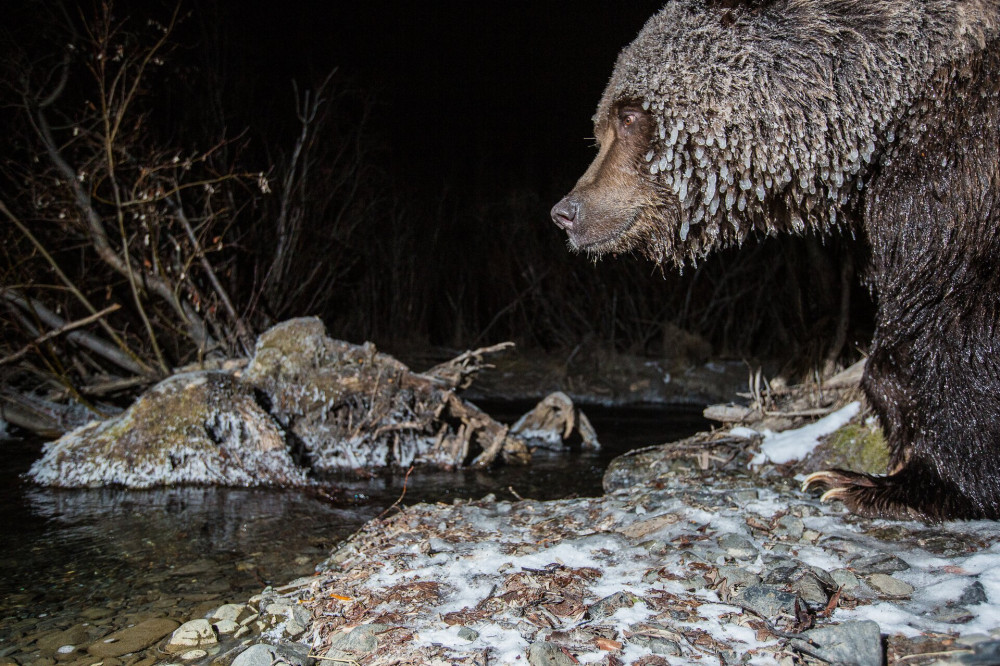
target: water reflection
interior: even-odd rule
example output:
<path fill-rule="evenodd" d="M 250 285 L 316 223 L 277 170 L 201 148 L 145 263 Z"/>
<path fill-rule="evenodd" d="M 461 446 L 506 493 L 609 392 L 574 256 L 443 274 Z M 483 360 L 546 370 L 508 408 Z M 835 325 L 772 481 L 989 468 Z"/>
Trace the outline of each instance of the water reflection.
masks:
<path fill-rule="evenodd" d="M 26 617 L 57 613 L 72 614 L 96 605 L 119 613 L 169 605 L 178 618 L 199 604 L 244 600 L 267 584 L 282 583 L 311 572 L 335 544 L 397 500 L 403 491 L 404 475 L 399 473 L 363 478 L 348 474 L 326 478 L 329 485 L 320 491 L 208 488 L 175 488 L 141 491 L 115 489 L 53 490 L 26 485 L 19 476 L 38 454 L 38 443 L 5 444 L 6 463 L 0 490 L 0 524 L 4 532 L 0 560 L 0 601 L 11 615 Z M 697 410 L 587 409 L 605 447 L 599 452 L 554 453 L 539 451 L 529 468 L 507 467 L 491 471 L 415 471 L 408 479 L 403 504 L 481 497 L 492 492 L 502 499 L 526 498 L 547 499 L 577 495 L 599 495 L 602 472 L 611 458 L 628 449 L 688 435 L 704 425 Z M 490 411 L 510 422 L 503 410 L 495 406 Z M 506 408 L 515 416 L 523 410 L 517 405 Z"/>

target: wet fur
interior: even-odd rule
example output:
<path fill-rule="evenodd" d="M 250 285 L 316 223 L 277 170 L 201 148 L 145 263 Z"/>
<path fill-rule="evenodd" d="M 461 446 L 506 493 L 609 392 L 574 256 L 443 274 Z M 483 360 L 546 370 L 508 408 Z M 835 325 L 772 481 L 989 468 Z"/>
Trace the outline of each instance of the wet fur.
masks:
<path fill-rule="evenodd" d="M 679 0 L 669 3 L 622 53 L 594 118 L 602 153 L 560 206 L 578 217 L 561 219 L 575 248 L 594 253 L 640 251 L 658 261 L 684 265 L 718 248 L 741 242 L 748 234 L 843 230 L 870 246 L 867 280 L 877 300 L 877 325 L 863 387 L 885 430 L 893 454 L 889 477 L 871 477 L 838 471 L 816 478 L 857 513 L 872 516 L 930 519 L 1000 517 L 1000 91 L 1000 2 L 993 0 L 788 0 L 744 3 Z M 638 110 L 642 141 L 621 127 L 621 111 Z"/>

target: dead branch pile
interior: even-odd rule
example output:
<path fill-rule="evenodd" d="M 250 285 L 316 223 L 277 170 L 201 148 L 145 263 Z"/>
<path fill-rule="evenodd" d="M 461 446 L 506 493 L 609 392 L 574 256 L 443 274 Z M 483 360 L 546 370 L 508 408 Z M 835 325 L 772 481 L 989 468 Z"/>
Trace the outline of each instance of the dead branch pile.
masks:
<path fill-rule="evenodd" d="M 861 399 L 860 383 L 865 361 L 861 360 L 834 376 L 824 380 L 818 376 L 815 381 L 788 386 L 776 381 L 768 381 L 759 369 L 750 375 L 747 392 L 738 395 L 748 400 L 748 405 L 728 404 L 709 405 L 704 412 L 704 416 L 709 419 L 727 424 L 740 424 L 777 431 L 800 426 L 804 421 L 826 416 L 852 400 Z"/>
<path fill-rule="evenodd" d="M 147 391 L 122 414 L 82 426 L 47 445 L 30 476 L 41 484 L 72 487 L 112 485 L 139 487 L 185 483 L 236 485 L 301 485 L 308 471 L 367 470 L 424 463 L 448 468 L 531 462 L 527 444 L 483 411 L 456 395 L 455 388 L 467 384 L 475 373 L 487 367 L 486 356 L 511 346 L 507 343 L 465 353 L 424 373 L 414 373 L 393 357 L 378 352 L 372 344 L 356 345 L 327 337 L 322 321 L 303 317 L 274 326 L 259 337 L 254 356 L 244 369 L 232 372 L 199 370 L 172 376 Z"/>
<path fill-rule="evenodd" d="M 508 434 L 508 430 L 472 404 L 462 400 L 453 391 L 468 384 L 475 373 L 486 367 L 485 356 L 512 346 L 507 343 L 463 354 L 424 373 L 415 373 L 393 357 L 378 352 L 372 344 L 355 345 L 326 337 L 324 324 L 316 318 L 299 318 L 282 323 L 261 334 L 254 357 L 242 376 L 268 397 L 269 410 L 300 446 L 310 466 L 319 470 L 371 467 L 427 462 L 448 466 L 487 466 L 500 459 L 510 462 L 526 462 L 530 456 L 524 442 Z"/>

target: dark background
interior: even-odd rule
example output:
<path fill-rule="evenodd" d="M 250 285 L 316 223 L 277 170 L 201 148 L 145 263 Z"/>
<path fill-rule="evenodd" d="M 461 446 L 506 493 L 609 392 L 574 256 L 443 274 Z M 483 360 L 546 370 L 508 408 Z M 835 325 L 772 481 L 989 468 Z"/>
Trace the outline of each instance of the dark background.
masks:
<path fill-rule="evenodd" d="M 252 73 L 263 115 L 280 114 L 280 106 L 291 102 L 290 80 L 316 81 L 336 67 L 341 80 L 372 93 L 376 102 L 370 130 L 384 142 L 386 167 L 400 182 L 428 189 L 452 188 L 494 190 L 525 182 L 542 191 L 571 186 L 593 155 L 591 117 L 619 50 L 631 41 L 661 2 L 604 3 L 584 2 L 374 2 L 228 3 L 220 9 L 227 17 L 225 31 L 234 48 L 233 68 Z M 546 218 L 524 223 L 547 224 Z"/>

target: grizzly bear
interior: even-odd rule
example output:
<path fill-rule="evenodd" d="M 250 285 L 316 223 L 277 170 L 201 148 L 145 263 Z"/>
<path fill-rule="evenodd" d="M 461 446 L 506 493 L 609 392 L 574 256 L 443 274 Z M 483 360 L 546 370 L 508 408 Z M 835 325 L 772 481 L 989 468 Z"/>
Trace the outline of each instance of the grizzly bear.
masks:
<path fill-rule="evenodd" d="M 656 261 L 680 266 L 756 234 L 845 232 L 868 246 L 865 279 L 876 301 L 876 326 L 862 385 L 888 439 L 892 461 L 885 477 L 832 469 L 812 475 L 806 484 L 829 487 L 823 498 L 840 498 L 849 509 L 864 516 L 919 519 L 1000 518 L 1000 0 L 673 0 L 648 21 L 635 40 L 621 52 L 594 118 L 598 155 L 570 193 L 551 209 L 553 221 L 567 232 L 571 249 L 593 255 L 638 251 Z"/>

